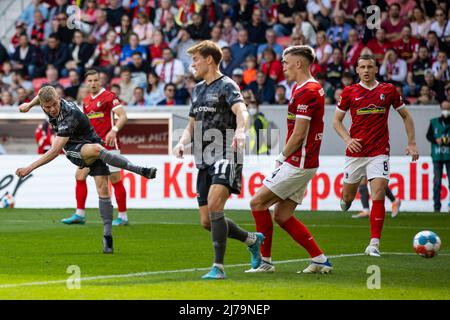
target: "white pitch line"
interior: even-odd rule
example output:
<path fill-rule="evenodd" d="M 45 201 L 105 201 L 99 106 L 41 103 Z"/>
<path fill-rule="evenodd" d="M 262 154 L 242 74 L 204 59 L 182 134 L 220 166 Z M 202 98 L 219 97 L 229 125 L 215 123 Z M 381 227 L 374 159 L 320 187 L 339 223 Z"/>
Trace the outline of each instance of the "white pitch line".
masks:
<path fill-rule="evenodd" d="M 111 279 L 142 277 L 161 274 L 183 273 L 187 273 L 201 271 L 205 271 L 210 270 L 210 266 L 206 268 L 192 268 L 188 269 L 168 270 L 155 271 L 134 273 L 126 274 L 110 275 L 94 276 L 90 277 L 80 278 L 80 281 L 89 281 Z M 0 285 L 0 289 L 9 288 L 21 287 L 38 286 L 50 285 L 55 284 L 63 284 L 67 282 L 67 280 L 54 280 L 52 281 L 47 281 L 35 282 L 12 284 L 4 284 Z M 327 257 L 331 259 L 364 256 L 366 255 L 363 253 L 356 253 L 354 254 L 347 254 L 333 255 Z M 278 261 L 274 261 L 273 264 L 285 264 L 290 263 L 310 261 L 309 257 L 302 259 L 295 259 Z M 382 252 L 382 254 L 389 255 L 417 255 L 414 253 L 406 253 L 386 252 Z M 226 265 L 227 268 L 244 267 L 250 265 L 247 263 L 243 264 Z M 438 254 L 441 256 L 450 256 L 450 254 Z"/>

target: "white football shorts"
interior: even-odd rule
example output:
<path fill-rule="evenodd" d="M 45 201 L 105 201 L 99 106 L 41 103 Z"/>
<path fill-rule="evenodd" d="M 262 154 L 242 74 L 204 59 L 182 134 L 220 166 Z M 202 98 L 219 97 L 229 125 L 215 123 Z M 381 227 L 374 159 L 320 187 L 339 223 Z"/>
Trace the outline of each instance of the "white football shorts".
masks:
<path fill-rule="evenodd" d="M 350 184 L 359 183 L 364 176 L 369 180 L 376 178 L 383 178 L 389 180 L 390 168 L 389 159 L 389 155 L 380 155 L 373 157 L 346 157 L 345 161 L 344 172 L 344 177 L 343 182 Z"/>

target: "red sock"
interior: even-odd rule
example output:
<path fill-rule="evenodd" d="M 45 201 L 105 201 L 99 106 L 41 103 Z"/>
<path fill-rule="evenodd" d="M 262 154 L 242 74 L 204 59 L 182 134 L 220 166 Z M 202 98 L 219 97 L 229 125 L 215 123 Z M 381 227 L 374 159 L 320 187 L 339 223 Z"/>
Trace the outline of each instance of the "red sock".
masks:
<path fill-rule="evenodd" d="M 87 193 L 88 193 L 86 180 L 76 180 L 76 195 L 77 209 L 79 209 L 84 210 L 87 197 Z"/>
<path fill-rule="evenodd" d="M 383 200 L 372 200 L 372 205 L 370 217 L 370 222 L 371 238 L 376 238 L 380 239 L 385 217 L 385 201 Z"/>
<path fill-rule="evenodd" d="M 253 216 L 256 224 L 256 230 L 264 235 L 265 238 L 263 243 L 261 246 L 261 253 L 262 257 L 271 257 L 272 240 L 273 230 L 273 223 L 270 211 L 268 209 L 261 211 L 252 211 Z"/>
<path fill-rule="evenodd" d="M 112 184 L 114 189 L 114 192 L 116 200 L 118 207 L 118 212 L 125 212 L 127 211 L 126 202 L 127 195 L 122 180 L 120 180 L 120 181 L 114 184 Z"/>
<path fill-rule="evenodd" d="M 309 231 L 305 225 L 304 225 L 292 215 L 281 227 L 287 232 L 288 232 L 293 239 L 298 243 L 305 248 L 311 257 L 315 257 L 320 255 L 323 253 L 320 249 Z"/>

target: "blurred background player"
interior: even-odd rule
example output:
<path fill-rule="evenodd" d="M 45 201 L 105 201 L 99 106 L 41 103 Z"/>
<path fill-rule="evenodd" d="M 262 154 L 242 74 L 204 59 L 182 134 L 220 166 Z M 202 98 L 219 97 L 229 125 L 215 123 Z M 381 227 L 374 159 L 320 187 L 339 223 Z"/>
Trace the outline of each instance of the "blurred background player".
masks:
<path fill-rule="evenodd" d="M 395 86 L 389 83 L 379 83 L 376 79 L 378 69 L 375 58 L 370 55 L 362 55 L 358 58 L 356 70 L 360 79 L 359 83 L 345 87 L 340 97 L 335 113 L 333 125 L 336 131 L 346 144 L 346 156 L 344 172 L 343 194 L 340 205 L 343 211 L 347 211 L 355 197 L 362 178 L 366 176 L 370 184 L 372 196 L 372 209 L 370 215 L 371 240 L 365 251 L 367 255 L 380 257 L 379 245 L 385 216 L 385 191 L 388 185 L 389 177 L 389 159 L 390 149 L 389 142 L 388 119 L 389 112 L 391 105 L 403 119 L 408 140 L 406 154 L 412 156 L 412 161 L 416 161 L 419 157 L 415 139 L 414 122 Z M 344 117 L 349 109 L 352 122 L 349 133 L 343 124 Z"/>
<path fill-rule="evenodd" d="M 283 70 L 288 80 L 296 82 L 292 91 L 292 97 L 288 105 L 287 123 L 288 133 L 285 146 L 276 160 L 276 170 L 264 179 L 263 184 L 252 199 L 250 203 L 257 231 L 263 233 L 265 239 L 261 247 L 261 255 L 260 264 L 252 266 L 247 272 L 274 272 L 275 268 L 271 262 L 271 252 L 273 228 L 273 223 L 269 208 L 275 204 L 274 217 L 275 221 L 300 245 L 306 249 L 311 258 L 311 262 L 309 266 L 298 273 L 329 273 L 333 269 L 329 260 L 323 253 L 305 225 L 300 222 L 294 215 L 295 208 L 302 202 L 308 184 L 315 174 L 319 165 L 319 156 L 324 124 L 323 120 L 325 105 L 325 94 L 323 88 L 311 75 L 310 68 L 315 59 L 314 50 L 308 46 L 303 45 L 288 47 L 283 53 Z"/>
<path fill-rule="evenodd" d="M 117 96 L 113 93 L 100 86 L 99 73 L 95 70 L 88 70 L 85 75 L 85 82 L 89 93 L 83 102 L 83 111 L 88 117 L 97 134 L 104 142 L 104 147 L 113 153 L 120 154 L 120 148 L 117 134 L 123 127 L 127 120 L 127 115 Z M 84 224 L 86 219 L 85 216 L 85 205 L 88 192 L 86 180 L 89 173 L 89 168 L 78 168 L 76 172 L 76 196 L 77 208 L 75 213 L 71 217 L 61 220 L 66 224 Z M 123 184 L 120 168 L 110 166 L 109 170 L 111 174 L 109 178 L 113 187 L 118 209 L 118 218 L 113 221 L 113 225 L 127 225 L 128 221 L 126 203 L 127 194 Z M 119 118 L 115 121 L 115 115 Z"/>
<path fill-rule="evenodd" d="M 35 133 L 35 139 L 38 146 L 38 154 L 43 154 L 49 150 L 51 148 L 52 142 L 54 138 L 55 133 L 50 124 L 47 120 L 45 120 L 36 128 Z"/>
<path fill-rule="evenodd" d="M 370 213 L 369 195 L 368 182 L 366 177 L 362 178 L 362 179 L 358 189 L 360 196 L 363 209 L 360 213 L 353 215 L 352 214 L 352 218 L 362 218 L 369 217 Z M 398 215 L 400 209 L 401 203 L 401 199 L 396 199 L 388 185 L 385 191 L 386 197 L 390 200 L 392 204 L 391 209 L 391 217 L 394 218 Z"/>
<path fill-rule="evenodd" d="M 133 164 L 124 157 L 107 150 L 101 145 L 102 141 L 95 131 L 86 115 L 78 108 L 76 104 L 59 97 L 54 87 L 50 86 L 45 86 L 39 90 L 38 95 L 30 102 L 19 105 L 19 112 L 27 112 L 33 107 L 39 104 L 48 117 L 51 125 L 56 132 L 56 136 L 50 149 L 37 160 L 25 167 L 18 168 L 15 173 L 19 177 L 25 177 L 38 168 L 54 160 L 63 150 L 69 160 L 80 168 L 89 167 L 89 174 L 94 177 L 99 198 L 99 207 L 100 215 L 103 221 L 103 253 L 113 253 L 112 223 L 113 212 L 108 185 L 108 177 L 110 173 L 107 164 L 125 169 L 150 179 L 155 178 L 157 169 L 144 167 Z"/>
<path fill-rule="evenodd" d="M 188 50 L 188 54 L 192 55 L 192 67 L 195 78 L 204 80 L 195 85 L 193 90 L 189 115 L 189 122 L 173 152 L 178 157 L 182 157 L 184 153 L 184 147 L 193 141 L 194 158 L 198 169 L 197 184 L 197 194 L 201 223 L 204 228 L 211 231 L 214 250 L 214 263 L 210 271 L 201 278 L 206 279 L 222 279 L 226 277 L 224 270 L 224 259 L 226 248 L 227 237 L 239 240 L 247 245 L 252 255 L 252 260 L 259 258 L 260 245 L 264 238 L 261 233 L 247 232 L 238 226 L 224 214 L 225 205 L 231 194 L 240 194 L 242 185 L 243 151 L 245 150 L 246 128 L 248 124 L 248 113 L 240 90 L 236 83 L 219 71 L 219 65 L 222 59 L 222 52 L 219 46 L 210 40 L 199 43 Z M 230 131 L 234 132 L 232 143 L 227 135 Z M 215 137 L 213 141 L 205 137 L 211 134 Z M 219 129 L 221 137 L 216 135 Z"/>

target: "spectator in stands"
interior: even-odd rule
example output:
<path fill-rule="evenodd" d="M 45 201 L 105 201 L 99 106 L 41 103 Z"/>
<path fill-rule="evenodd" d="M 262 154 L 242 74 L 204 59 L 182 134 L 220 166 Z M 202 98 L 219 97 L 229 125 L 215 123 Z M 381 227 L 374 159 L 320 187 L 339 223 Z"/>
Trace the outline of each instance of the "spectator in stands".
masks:
<path fill-rule="evenodd" d="M 86 42 L 84 38 L 84 34 L 79 30 L 75 30 L 72 42 L 69 46 L 70 57 L 68 62 L 66 63 L 65 68 L 68 70 L 72 69 L 76 69 L 79 74 L 84 74 L 85 66 L 88 62 L 90 58 L 93 54 L 95 50 L 94 46 Z"/>
<path fill-rule="evenodd" d="M 61 13 L 69 14 L 68 13 L 67 9 L 68 11 L 69 5 L 68 0 L 55 0 L 56 5 L 51 8 L 49 14 L 49 21 L 51 21 Z"/>
<path fill-rule="evenodd" d="M 253 44 L 249 43 L 248 40 L 248 31 L 244 29 L 243 29 L 238 32 L 238 42 L 231 46 L 232 55 L 234 60 L 235 64 L 240 67 L 243 67 L 243 64 L 247 56 L 252 55 L 256 56 L 256 50 Z"/>
<path fill-rule="evenodd" d="M 410 25 L 411 26 L 412 36 L 418 39 L 424 39 L 430 30 L 431 25 L 431 21 L 426 17 L 422 8 L 418 6 L 416 6 L 413 10 L 413 16 L 412 21 Z"/>
<path fill-rule="evenodd" d="M 59 84 L 54 85 L 54 87 L 59 97 L 66 99 L 67 99 L 65 95 L 64 88 L 61 84 L 57 83 Z M 69 98 L 68 100 L 70 100 Z"/>
<path fill-rule="evenodd" d="M 81 21 L 87 26 L 90 31 L 94 25 L 96 21 L 96 19 L 97 5 L 96 0 L 86 0 L 85 3 L 84 7 L 81 11 Z"/>
<path fill-rule="evenodd" d="M 358 33 L 358 39 L 363 42 L 362 43 L 366 45 L 373 37 L 373 32 L 372 30 L 368 28 L 366 19 L 365 18 L 365 12 L 362 10 L 357 10 L 354 14 L 355 25 L 353 27 Z"/>
<path fill-rule="evenodd" d="M 401 38 L 393 43 L 393 47 L 398 53 L 400 58 L 407 62 L 408 66 L 412 66 L 412 65 L 417 58 L 417 54 L 420 43 L 418 39 L 411 37 L 411 29 L 409 25 L 407 25 L 402 28 L 401 34 Z"/>
<path fill-rule="evenodd" d="M 109 4 L 107 8 L 105 10 L 108 24 L 113 27 L 119 26 L 121 22 L 121 18 L 124 14 L 125 16 L 125 11 L 119 0 L 109 0 Z"/>
<path fill-rule="evenodd" d="M 70 59 L 70 55 L 69 50 L 66 44 L 61 42 L 57 37 L 57 35 L 53 33 L 49 37 L 47 41 L 47 45 L 43 48 L 43 57 L 44 67 L 51 64 L 57 69 L 59 74 L 63 76 L 67 75 L 67 71 L 64 70 L 66 62 Z M 43 67 L 35 68 L 42 70 Z"/>
<path fill-rule="evenodd" d="M 105 88 L 106 90 L 110 90 L 110 86 L 111 86 L 109 75 L 105 72 L 103 71 L 99 71 L 99 78 L 100 86 L 101 88 Z"/>
<path fill-rule="evenodd" d="M 129 44 L 124 46 L 122 49 L 120 57 L 120 65 L 124 66 L 128 65 L 132 63 L 132 55 L 135 51 L 140 52 L 144 60 L 147 60 L 147 49 L 143 46 L 139 45 L 139 38 L 137 34 L 133 33 L 132 33 L 129 38 Z"/>
<path fill-rule="evenodd" d="M 130 36 L 133 32 L 131 24 L 131 20 L 129 16 L 125 14 L 121 17 L 120 24 L 120 25 L 115 27 L 114 29 L 117 35 L 118 35 L 118 39 L 117 40 L 121 47 L 123 47 L 129 44 L 129 38 Z"/>
<path fill-rule="evenodd" d="M 305 38 L 302 33 L 296 32 L 290 36 L 290 44 L 293 45 L 297 46 L 298 45 L 303 45 L 307 44 Z M 317 35 L 316 38 L 317 40 Z"/>
<path fill-rule="evenodd" d="M 16 91 L 15 90 L 16 98 L 16 103 L 17 105 L 21 105 L 22 103 L 26 103 L 31 101 L 31 100 L 28 95 L 26 90 L 22 87 L 18 87 Z"/>
<path fill-rule="evenodd" d="M 105 11 L 98 9 L 95 14 L 96 20 L 92 30 L 90 33 L 89 41 L 90 43 L 94 43 L 94 42 L 98 43 L 104 40 L 109 29 L 110 29 L 110 25 L 107 21 L 107 16 Z"/>
<path fill-rule="evenodd" d="M 341 85 L 341 79 L 343 75 L 344 71 L 343 56 L 342 52 L 340 48 L 335 48 L 333 49 L 332 58 L 332 62 L 327 65 L 327 69 L 326 76 L 327 81 L 332 87 L 336 89 L 340 87 Z"/>
<path fill-rule="evenodd" d="M 248 23 L 251 19 L 253 8 L 252 2 L 251 4 L 249 0 L 240 0 L 234 5 L 233 10 L 233 20 L 234 24 L 240 28 L 245 28 Z"/>
<path fill-rule="evenodd" d="M 13 69 L 20 72 L 24 73 L 26 75 L 32 76 L 34 73 L 34 68 L 35 56 L 37 53 L 35 47 L 29 43 L 28 38 L 26 34 L 22 34 L 19 38 L 19 43 L 11 57 L 11 61 L 13 65 Z"/>
<path fill-rule="evenodd" d="M 45 83 L 42 84 L 41 87 L 48 85 L 52 86 L 56 86 L 60 84 L 59 83 L 58 78 L 59 78 L 58 74 L 58 70 L 52 65 L 47 65 L 47 67 L 45 73 L 46 77 L 45 78 Z"/>
<path fill-rule="evenodd" d="M 151 68 L 149 64 L 145 63 L 140 52 L 134 52 L 132 56 L 132 63 L 128 66 L 131 72 L 132 77 L 132 81 L 138 86 L 144 88 L 146 87 L 147 83 L 147 75 L 151 70 Z"/>
<path fill-rule="evenodd" d="M 232 73 L 232 79 L 239 87 L 242 90 L 246 87 L 243 81 L 243 70 L 240 68 L 235 68 Z"/>
<path fill-rule="evenodd" d="M 0 92 L 4 90 L 9 90 L 9 85 L 3 82 L 2 72 L 0 70 Z"/>
<path fill-rule="evenodd" d="M 431 25 L 430 30 L 435 32 L 438 37 L 446 41 L 449 41 L 450 33 L 450 24 L 448 18 L 447 18 L 444 10 L 440 8 L 437 8 L 435 12 L 435 20 Z"/>
<path fill-rule="evenodd" d="M 247 85 L 256 80 L 256 75 L 258 67 L 258 65 L 255 57 L 253 56 L 248 56 L 246 59 L 245 65 L 245 69 L 243 71 L 243 82 L 246 86 Z"/>
<path fill-rule="evenodd" d="M 245 89 L 250 89 L 253 93 L 256 99 L 262 104 L 270 104 L 274 103 L 275 89 L 275 83 L 272 79 L 267 77 L 263 71 L 258 71 L 257 73 L 256 80 L 248 85 Z"/>
<path fill-rule="evenodd" d="M 156 105 L 165 98 L 164 91 L 164 84 L 160 80 L 157 74 L 153 71 L 151 71 L 148 75 L 148 83 L 146 89 L 144 93 L 145 104 L 149 106 L 154 106 Z"/>
<path fill-rule="evenodd" d="M 354 73 L 349 71 L 345 71 L 343 74 L 341 81 L 341 84 L 342 82 L 341 88 L 344 88 L 351 85 L 355 83 L 355 77 Z"/>
<path fill-rule="evenodd" d="M 193 89 L 197 83 L 196 79 L 195 78 L 191 73 L 184 78 L 184 84 L 181 90 L 177 90 L 176 93 L 175 99 L 179 101 L 181 105 L 182 104 L 190 104 L 190 99 L 192 96 Z"/>
<path fill-rule="evenodd" d="M 274 25 L 278 23 L 278 9 L 279 5 L 273 0 L 261 0 L 256 2 L 254 6 L 254 9 L 258 9 L 261 11 L 262 15 L 262 21 L 271 28 L 275 26 Z M 294 1 L 297 2 L 299 1 Z"/>
<path fill-rule="evenodd" d="M 81 84 L 80 79 L 78 72 L 74 69 L 70 69 L 68 74 L 70 82 L 70 86 L 64 89 L 64 92 L 66 97 L 70 97 L 74 102 L 78 96 L 78 92 Z"/>
<path fill-rule="evenodd" d="M 114 75 L 115 67 L 118 66 L 119 58 L 120 60 L 121 50 L 120 45 L 116 41 L 117 34 L 111 29 L 106 36 L 106 41 L 101 41 L 97 46 L 93 54 L 85 65 L 86 69 L 90 68 L 94 66 L 99 68 L 99 70 L 106 72 L 111 79 Z"/>
<path fill-rule="evenodd" d="M 329 42 L 328 41 L 326 34 L 324 31 L 319 31 L 317 34 L 317 45 L 315 49 L 316 56 L 316 60 L 322 70 L 326 70 L 326 66 L 331 62 L 331 57 L 333 49 Z"/>
<path fill-rule="evenodd" d="M 294 17 L 294 13 L 301 12 L 306 12 L 305 2 L 303 1 L 288 0 L 278 6 L 278 23 L 273 26 L 273 28 L 276 33 L 279 37 L 290 35 L 294 26 L 295 22 Z"/>
<path fill-rule="evenodd" d="M 148 46 L 152 43 L 153 39 L 153 34 L 155 29 L 152 23 L 153 22 L 150 22 L 148 17 L 144 12 L 140 12 L 137 16 L 137 22 L 133 27 L 133 32 L 138 35 L 139 41 L 139 45 L 144 46 Z"/>
<path fill-rule="evenodd" d="M 145 106 L 144 91 L 144 89 L 140 87 L 136 87 L 133 91 L 133 98 L 132 102 L 127 106 Z"/>
<path fill-rule="evenodd" d="M 267 77 L 271 78 L 275 83 L 279 83 L 285 79 L 283 69 L 283 67 L 280 61 L 276 59 L 275 51 L 271 48 L 266 48 L 263 53 L 263 57 L 265 62 L 261 65 L 261 69 Z"/>
<path fill-rule="evenodd" d="M 9 86 L 12 84 L 13 80 L 13 70 L 12 66 L 11 61 L 8 60 L 3 63 L 3 71 L 2 69 L 3 74 L 2 78 L 4 83 L 8 85 Z"/>
<path fill-rule="evenodd" d="M 20 88 L 22 88 L 26 91 L 26 95 L 28 96 L 32 94 L 34 90 L 32 82 L 24 79 L 23 72 L 17 70 L 12 73 L 12 79 L 9 89 L 10 91 L 14 92 Z"/>
<path fill-rule="evenodd" d="M 424 80 L 425 80 L 425 84 L 430 88 L 431 94 L 439 103 L 445 100 L 446 99 L 444 91 L 445 85 L 441 82 L 443 81 L 436 80 L 431 69 L 429 69 L 425 71 Z"/>
<path fill-rule="evenodd" d="M 120 93 L 119 98 L 127 105 L 131 103 L 132 103 L 134 95 L 134 90 L 137 86 L 136 85 L 132 80 L 131 75 L 129 68 L 125 66 L 121 68 L 120 75 L 121 80 L 120 83 Z"/>
<path fill-rule="evenodd" d="M 163 50 L 167 48 L 169 48 L 169 46 L 164 40 L 164 36 L 162 32 L 160 30 L 156 29 L 154 33 L 153 43 L 149 48 L 149 54 L 151 58 L 153 68 L 154 67 L 163 62 Z"/>
<path fill-rule="evenodd" d="M 200 12 L 199 12 L 202 17 L 202 20 L 211 28 L 219 21 L 223 21 L 223 12 L 220 3 L 212 1 L 213 0 L 204 0 Z"/>
<path fill-rule="evenodd" d="M 303 14 L 304 13 L 299 12 L 295 12 L 293 15 L 295 25 L 294 26 L 292 30 L 292 34 L 301 34 L 303 35 L 305 40 L 305 44 L 309 45 L 314 47 L 316 44 L 316 33 L 314 29 L 314 28 L 310 22 L 304 19 Z"/>
<path fill-rule="evenodd" d="M 170 13 L 174 17 L 177 13 L 177 9 L 173 6 L 172 5 L 172 1 L 170 0 L 161 0 L 159 6 L 156 10 L 154 24 L 156 28 L 160 29 L 164 27 L 166 23 L 166 19 Z"/>
<path fill-rule="evenodd" d="M 232 21 L 230 17 L 225 17 L 223 21 L 222 38 L 225 41 L 231 46 L 238 42 L 238 32 L 234 26 Z"/>
<path fill-rule="evenodd" d="M 176 25 L 174 15 L 170 12 L 167 16 L 165 25 L 164 26 L 161 30 L 164 36 L 164 40 L 169 43 L 171 41 L 176 37 L 180 28 Z"/>
<path fill-rule="evenodd" d="M 384 77 L 384 81 L 395 82 L 401 83 L 405 82 L 407 74 L 407 65 L 405 60 L 399 58 L 397 52 L 394 50 L 389 50 L 386 54 L 383 62 L 380 68 L 380 76 Z"/>
<path fill-rule="evenodd" d="M 420 94 L 418 98 L 417 99 L 416 104 L 421 105 L 427 105 L 438 104 L 438 103 L 432 95 L 431 92 L 430 88 L 426 85 L 422 85 L 420 89 Z"/>
<path fill-rule="evenodd" d="M 156 105 L 161 106 L 168 106 L 179 105 L 183 103 L 175 99 L 176 93 L 176 85 L 173 83 L 167 83 L 164 88 L 164 92 L 165 98 Z"/>
<path fill-rule="evenodd" d="M 190 34 L 192 39 L 195 40 L 205 40 L 210 38 L 210 29 L 207 22 L 203 20 L 202 16 L 198 13 L 193 13 L 192 16 L 192 23 L 188 25 L 186 29 L 189 34 Z"/>
<path fill-rule="evenodd" d="M 308 14 L 308 19 L 313 25 L 316 29 L 321 30 L 327 30 L 331 24 L 329 16 L 331 8 L 331 0 L 308 0 L 306 6 Z"/>
<path fill-rule="evenodd" d="M 3 106 L 13 106 L 15 105 L 15 101 L 14 98 L 11 93 L 7 90 L 3 90 L 1 93 L 0 105 Z"/>
<path fill-rule="evenodd" d="M 248 36 L 249 42 L 257 46 L 261 44 L 266 42 L 265 34 L 267 29 L 268 29 L 268 25 L 263 21 L 262 20 L 262 14 L 261 10 L 257 9 L 254 9 L 252 13 L 252 18 L 250 23 L 246 26 L 246 30 L 248 31 Z"/>
<path fill-rule="evenodd" d="M 375 38 L 371 39 L 368 43 L 367 46 L 375 57 L 379 65 L 383 62 L 385 54 L 386 54 L 387 50 L 391 49 L 392 47 L 391 43 L 386 39 L 386 33 L 384 29 L 377 29 L 375 33 Z"/>
<path fill-rule="evenodd" d="M 358 2 L 353 0 L 336 0 L 336 2 L 334 6 L 334 13 L 337 11 L 342 11 L 344 14 L 344 18 L 347 20 L 351 20 L 355 19 L 355 12 L 358 8 Z"/>
<path fill-rule="evenodd" d="M 438 54 L 441 48 L 440 42 L 435 31 L 429 31 L 429 32 L 427 35 L 426 45 L 428 48 L 431 57 L 433 62 L 436 61 Z"/>
<path fill-rule="evenodd" d="M 223 57 L 222 60 L 219 65 L 219 69 L 221 73 L 231 78 L 233 70 L 236 68 L 236 64 L 234 62 L 232 55 L 231 48 L 229 47 L 223 47 L 222 50 Z"/>
<path fill-rule="evenodd" d="M 270 47 L 271 49 L 275 51 L 277 60 L 281 60 L 281 58 L 283 51 L 283 47 L 280 45 L 276 43 L 276 34 L 274 30 L 272 29 L 267 29 L 265 35 L 265 37 L 266 41 L 258 46 L 257 53 L 257 60 L 260 64 L 261 63 L 263 58 L 263 52 L 266 48 Z"/>
<path fill-rule="evenodd" d="M 49 13 L 48 6 L 41 0 L 32 0 L 30 4 L 26 7 L 22 13 L 19 18 L 19 20 L 24 22 L 25 24 L 29 26 L 34 24 L 35 23 L 35 19 L 36 17 L 35 12 L 38 11 L 40 12 L 43 19 L 47 20 L 49 17 Z"/>
<path fill-rule="evenodd" d="M 356 64 L 357 60 L 361 54 L 361 53 L 364 48 L 364 44 L 359 40 L 357 31 L 355 29 L 351 29 L 348 34 L 348 40 L 345 45 L 343 49 L 344 63 L 345 68 L 353 70 Z"/>
<path fill-rule="evenodd" d="M 345 23 L 345 12 L 340 10 L 334 12 L 334 17 L 333 15 L 334 22 L 332 26 L 327 30 L 327 35 L 330 43 L 332 43 L 336 46 L 342 47 L 346 43 L 348 39 L 348 34 L 351 28 L 351 26 L 347 23 Z"/>
<path fill-rule="evenodd" d="M 424 45 L 421 45 L 419 48 L 418 58 L 413 64 L 411 68 L 408 72 L 407 79 L 407 84 L 404 85 L 403 90 L 405 92 L 405 96 L 416 96 L 419 91 L 421 86 L 425 84 L 424 73 L 425 75 L 425 70 L 430 69 L 432 66 L 431 60 L 429 56 L 428 48 Z"/>
<path fill-rule="evenodd" d="M 289 101 L 286 98 L 286 88 L 282 85 L 277 85 L 275 89 L 275 99 L 274 104 L 279 105 L 287 105 Z"/>
<path fill-rule="evenodd" d="M 445 50 L 440 50 L 437 57 L 437 61 L 434 62 L 432 66 L 433 73 L 436 80 L 439 80 L 444 82 L 449 81 L 450 81 L 450 59 L 448 59 L 447 54 Z"/>
<path fill-rule="evenodd" d="M 222 29 L 219 24 L 211 28 L 210 36 L 210 40 L 217 44 L 220 48 L 227 47 L 230 45 L 225 41 L 222 38 Z"/>
<path fill-rule="evenodd" d="M 326 82 L 326 74 L 318 72 L 315 76 L 315 78 L 319 83 L 322 87 L 325 93 L 325 104 L 330 104 L 335 103 L 334 98 L 334 93 L 337 89 L 332 86 L 327 80 Z"/>
<path fill-rule="evenodd" d="M 179 88 L 182 86 L 183 79 L 185 71 L 183 64 L 179 59 L 175 59 L 172 50 L 169 48 L 165 48 L 163 51 L 163 63 L 157 65 L 155 70 L 159 77 L 165 84 L 172 83 Z"/>
<path fill-rule="evenodd" d="M 392 42 L 398 40 L 402 37 L 401 32 L 403 27 L 409 23 L 405 19 L 400 16 L 400 6 L 397 2 L 390 5 L 388 13 L 388 16 L 382 23 L 380 27 L 386 31 L 386 39 Z"/>
<path fill-rule="evenodd" d="M 185 29 L 181 28 L 178 33 L 177 37 L 170 42 L 169 46 L 176 55 L 178 59 L 182 61 L 185 70 L 188 70 L 190 65 L 192 62 L 192 58 L 187 52 L 188 49 L 193 46 L 196 42 L 192 40 L 190 34 Z"/>
<path fill-rule="evenodd" d="M 52 32 L 52 28 L 50 23 L 46 22 L 43 15 L 38 9 L 34 14 L 34 23 L 28 25 L 27 32 L 29 38 L 31 43 L 37 47 L 45 44 L 48 38 Z"/>
<path fill-rule="evenodd" d="M 81 85 L 79 89 L 77 97 L 76 102 L 78 106 L 82 106 L 83 104 L 83 102 L 89 93 L 87 87 L 85 85 Z"/>
<path fill-rule="evenodd" d="M 67 20 L 68 18 L 66 12 L 62 12 L 57 15 L 53 21 L 54 25 L 53 26 L 53 30 L 56 34 L 59 40 L 67 45 L 71 44 L 72 42 L 74 32 L 74 28 L 69 28 L 67 24 Z"/>
<path fill-rule="evenodd" d="M 130 7 L 130 14 L 132 21 L 133 25 L 137 23 L 138 18 L 138 14 L 142 12 L 144 13 L 148 16 L 150 21 L 154 21 L 155 15 L 155 11 L 153 7 L 151 6 L 151 2 L 147 0 L 136 0 L 138 1 L 133 1 L 132 5 Z"/>
<path fill-rule="evenodd" d="M 20 40 L 19 40 L 21 35 L 23 34 L 27 34 L 27 29 L 23 21 L 17 21 L 15 25 L 15 31 L 10 41 L 10 44 L 8 48 L 8 53 L 9 51 L 12 55 L 14 53 L 16 49 L 19 44 Z"/>
<path fill-rule="evenodd" d="M 192 23 L 192 17 L 194 13 L 199 13 L 201 9 L 201 4 L 200 4 L 194 0 L 183 0 L 181 5 L 179 6 L 175 19 L 176 24 L 180 27 L 184 27 L 185 28 Z"/>

